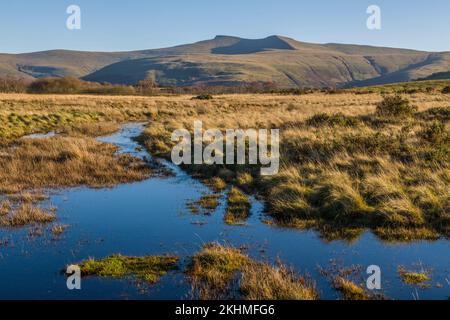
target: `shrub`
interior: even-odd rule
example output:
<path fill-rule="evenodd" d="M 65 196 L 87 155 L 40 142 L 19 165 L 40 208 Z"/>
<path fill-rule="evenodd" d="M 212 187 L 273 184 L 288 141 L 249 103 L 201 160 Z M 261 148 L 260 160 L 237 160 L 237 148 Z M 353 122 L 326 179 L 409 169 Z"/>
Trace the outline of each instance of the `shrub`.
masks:
<path fill-rule="evenodd" d="M 422 138 L 430 142 L 435 143 L 439 143 L 446 139 L 446 133 L 445 126 L 442 122 L 438 121 L 434 121 L 426 127 L 422 132 L 421 134 Z"/>
<path fill-rule="evenodd" d="M 135 88 L 131 86 L 119 85 L 115 85 L 107 83 L 98 83 L 85 81 L 72 77 L 66 77 L 62 78 L 47 78 L 39 79 L 31 83 L 28 88 L 28 92 L 32 93 L 43 94 L 95 94 L 118 95 L 134 95 L 136 92 Z"/>
<path fill-rule="evenodd" d="M 386 96 L 381 102 L 377 104 L 376 115 L 382 117 L 396 117 L 394 118 L 402 117 L 406 117 L 410 116 L 417 111 L 417 107 L 411 106 L 409 100 L 405 99 L 398 95 L 393 96 Z"/>
<path fill-rule="evenodd" d="M 306 121 L 307 125 L 312 126 L 318 127 L 323 126 L 334 126 L 353 127 L 359 124 L 359 120 L 356 118 L 347 116 L 341 113 L 330 115 L 325 113 L 321 113 L 313 116 Z"/>
<path fill-rule="evenodd" d="M 83 89 L 84 87 L 83 81 L 76 78 L 70 77 L 63 78 L 47 78 L 39 79 L 31 83 L 28 89 L 29 92 L 34 93 L 74 93 L 79 91 Z"/>
<path fill-rule="evenodd" d="M 212 95 L 206 94 L 201 94 L 203 95 L 199 95 L 193 98 L 195 100 L 210 100 L 214 99 Z"/>
<path fill-rule="evenodd" d="M 27 83 L 22 79 L 6 77 L 7 78 L 0 78 L 0 92 L 9 93 L 21 93 L 26 92 L 27 87 Z"/>
<path fill-rule="evenodd" d="M 442 93 L 445 94 L 450 94 L 450 86 L 447 86 L 443 88 Z"/>

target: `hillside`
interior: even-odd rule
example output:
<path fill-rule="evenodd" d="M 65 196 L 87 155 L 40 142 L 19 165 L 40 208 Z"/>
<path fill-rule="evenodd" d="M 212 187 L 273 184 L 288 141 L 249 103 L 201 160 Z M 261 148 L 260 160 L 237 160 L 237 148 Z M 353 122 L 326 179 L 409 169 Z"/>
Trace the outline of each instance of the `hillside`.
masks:
<path fill-rule="evenodd" d="M 236 85 L 252 82 L 273 82 L 282 87 L 309 87 L 362 86 L 383 84 L 407 81 L 428 77 L 434 74 L 450 70 L 450 53 L 433 53 L 402 49 L 340 44 L 316 44 L 300 42 L 286 37 L 272 36 L 262 39 L 245 39 L 227 36 L 218 36 L 213 39 L 175 47 L 141 51 L 106 53 L 57 50 L 25 54 L 0 54 L 0 76 L 18 76 L 28 78 L 35 78 L 53 76 L 75 76 L 91 81 L 125 84 L 133 84 L 145 78 L 153 78 L 161 85 L 187 86 L 192 85 Z"/>

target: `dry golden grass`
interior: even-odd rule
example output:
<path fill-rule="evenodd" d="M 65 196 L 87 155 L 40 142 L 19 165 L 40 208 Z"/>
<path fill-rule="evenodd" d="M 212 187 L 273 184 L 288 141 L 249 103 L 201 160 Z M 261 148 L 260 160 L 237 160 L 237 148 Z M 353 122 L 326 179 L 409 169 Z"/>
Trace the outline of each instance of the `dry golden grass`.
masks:
<path fill-rule="evenodd" d="M 187 272 L 191 279 L 194 297 L 205 300 L 226 299 L 271 300 L 312 300 L 317 299 L 318 295 L 313 285 L 280 263 L 277 267 L 264 263 L 259 263 L 250 258 L 237 249 L 216 244 L 209 244 L 204 246 L 203 250 L 193 256 Z"/>
<path fill-rule="evenodd" d="M 240 289 L 245 299 L 250 300 L 315 300 L 319 298 L 318 294 L 314 287 L 314 285 L 303 278 L 298 276 L 294 271 L 281 264 L 275 267 L 265 264 L 252 264 L 243 267 Z"/>
<path fill-rule="evenodd" d="M 335 289 L 339 291 L 341 293 L 344 300 L 370 300 L 370 297 L 365 291 L 362 287 L 349 280 L 342 277 L 337 277 L 334 281 L 334 285 Z"/>
<path fill-rule="evenodd" d="M 69 226 L 70 225 L 58 224 L 56 225 L 54 225 L 51 230 L 54 236 L 59 236 L 65 232 Z"/>
<path fill-rule="evenodd" d="M 37 207 L 30 204 L 21 204 L 16 209 L 10 210 L 9 214 L 4 215 L 0 216 L 0 227 L 20 227 L 32 224 L 46 224 L 52 222 L 56 219 L 55 209 L 48 209 L 48 210 Z"/>
<path fill-rule="evenodd" d="M 72 136 L 82 136 L 80 137 L 86 136 L 95 137 L 104 136 L 112 134 L 120 129 L 120 125 L 115 122 L 88 122 L 86 123 L 82 123 L 70 126 L 64 127 L 57 132 L 60 134 Z"/>
<path fill-rule="evenodd" d="M 116 149 L 113 145 L 101 143 L 91 138 L 56 137 L 47 139 L 20 140 L 15 145 L 2 149 L 0 155 L 0 192 L 15 194 L 28 190 L 76 186 L 107 187 L 119 183 L 141 180 L 145 178 L 151 173 L 143 161 L 125 155 L 115 156 Z"/>

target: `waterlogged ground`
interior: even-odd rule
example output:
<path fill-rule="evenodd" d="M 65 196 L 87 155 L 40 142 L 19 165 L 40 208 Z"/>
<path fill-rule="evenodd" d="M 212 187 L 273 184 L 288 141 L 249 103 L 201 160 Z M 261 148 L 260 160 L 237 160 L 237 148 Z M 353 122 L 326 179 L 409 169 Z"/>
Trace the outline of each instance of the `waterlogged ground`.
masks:
<path fill-rule="evenodd" d="M 59 223 L 71 225 L 58 239 L 48 230 L 39 236 L 34 236 L 29 229 L 15 230 L 0 230 L 0 299 L 189 299 L 190 288 L 181 271 L 175 271 L 162 278 L 158 284 L 148 287 L 129 280 L 114 280 L 94 278 L 83 279 L 81 291 L 69 291 L 66 286 L 66 278 L 63 272 L 65 266 L 91 257 L 102 258 L 116 253 L 140 256 L 144 255 L 177 254 L 182 258 L 182 264 L 205 244 L 215 241 L 236 246 L 245 246 L 250 255 L 260 260 L 275 261 L 279 258 L 300 272 L 309 274 L 316 282 L 322 299 L 338 299 L 339 295 L 319 270 L 340 267 L 360 266 L 362 270 L 356 279 L 363 283 L 367 265 L 379 265 L 382 271 L 382 293 L 391 298 L 402 299 L 447 299 L 450 295 L 450 243 L 446 240 L 431 242 L 422 241 L 406 244 L 390 244 L 379 241 L 372 234 L 367 233 L 353 243 L 338 241 L 327 243 L 314 232 L 278 228 L 261 222 L 265 219 L 262 204 L 253 199 L 252 215 L 245 226 L 227 226 L 223 221 L 225 206 L 223 197 L 219 208 L 210 216 L 192 215 L 186 207 L 188 201 L 197 200 L 209 189 L 166 162 L 175 175 L 167 177 L 154 177 L 143 182 L 121 185 L 112 189 L 97 190 L 81 188 L 53 192 L 48 204 L 58 207 Z M 141 124 L 126 125 L 119 133 L 99 140 L 118 145 L 121 151 L 142 157 L 150 157 L 131 138 L 138 135 L 145 126 Z M 432 279 L 425 288 L 406 285 L 401 282 L 397 270 L 400 265 L 413 270 L 424 269 L 430 273 Z"/>

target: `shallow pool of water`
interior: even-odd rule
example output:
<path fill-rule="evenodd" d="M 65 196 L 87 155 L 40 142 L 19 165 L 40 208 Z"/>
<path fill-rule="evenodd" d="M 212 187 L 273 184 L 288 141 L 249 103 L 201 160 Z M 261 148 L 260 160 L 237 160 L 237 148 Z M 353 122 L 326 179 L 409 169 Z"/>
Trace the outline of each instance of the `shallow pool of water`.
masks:
<path fill-rule="evenodd" d="M 446 299 L 450 294 L 450 243 L 445 240 L 430 242 L 422 241 L 405 244 L 389 244 L 381 242 L 368 231 L 352 244 L 343 241 L 325 242 L 315 232 L 280 228 L 264 224 L 261 219 L 264 215 L 262 204 L 253 199 L 252 215 L 245 226 L 227 226 L 222 222 L 225 209 L 224 198 L 218 209 L 210 216 L 192 215 L 186 207 L 187 201 L 199 199 L 209 189 L 171 164 L 165 163 L 176 174 L 168 177 L 155 177 L 141 182 L 121 185 L 110 189 L 99 189 L 79 188 L 52 192 L 49 203 L 58 207 L 59 222 L 71 226 L 58 240 L 48 231 L 39 237 L 29 237 L 29 229 L 17 230 L 0 230 L 0 242 L 8 242 L 0 247 L 0 299 L 184 299 L 189 297 L 190 288 L 181 272 L 173 272 L 162 278 L 158 285 L 142 288 L 131 280 L 116 280 L 93 278 L 83 279 L 81 291 L 69 291 L 66 286 L 66 278 L 62 271 L 66 265 L 81 261 L 90 257 L 101 258 L 117 253 L 138 256 L 171 253 L 179 255 L 184 261 L 206 243 L 216 241 L 237 246 L 246 246 L 249 254 L 260 260 L 274 261 L 278 258 L 302 273 L 308 273 L 316 282 L 322 298 L 335 299 L 339 297 L 331 287 L 328 280 L 320 274 L 319 267 L 328 268 L 333 260 L 342 266 L 360 265 L 364 271 L 370 265 L 379 265 L 382 271 L 382 292 L 389 297 L 399 299 Z M 145 124 L 129 124 L 116 134 L 98 140 L 118 145 L 121 151 L 141 157 L 149 157 L 132 138 L 139 135 Z M 402 284 L 397 272 L 398 265 L 416 269 L 420 265 L 431 272 L 432 280 L 429 288 L 423 289 Z"/>

